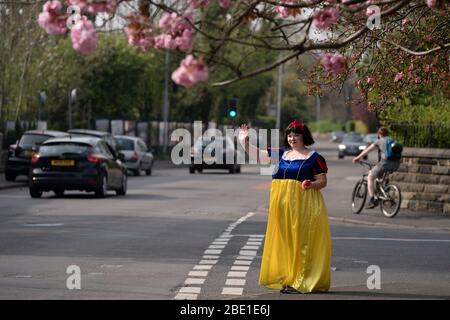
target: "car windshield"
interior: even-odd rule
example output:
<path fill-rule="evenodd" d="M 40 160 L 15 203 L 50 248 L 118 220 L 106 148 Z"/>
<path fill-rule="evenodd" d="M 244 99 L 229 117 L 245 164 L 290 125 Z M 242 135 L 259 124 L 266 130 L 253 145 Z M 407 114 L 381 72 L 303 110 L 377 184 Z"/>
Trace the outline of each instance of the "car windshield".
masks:
<path fill-rule="evenodd" d="M 344 144 L 346 142 L 363 142 L 363 140 L 362 136 L 358 135 L 345 135 L 343 139 Z"/>
<path fill-rule="evenodd" d="M 86 152 L 91 149 L 90 145 L 75 143 L 69 143 L 63 142 L 65 143 L 61 143 L 47 144 L 42 146 L 39 151 L 40 156 L 50 156 L 68 154 L 73 154 L 80 155 Z"/>
<path fill-rule="evenodd" d="M 368 134 L 365 139 L 367 143 L 368 142 L 373 142 L 377 140 L 378 138 L 377 134 Z"/>
<path fill-rule="evenodd" d="M 20 146 L 40 145 L 41 144 L 45 141 L 50 138 L 50 136 L 44 135 L 28 134 L 24 134 L 26 135 L 23 135 L 19 143 Z"/>
<path fill-rule="evenodd" d="M 116 139 L 118 146 L 118 150 L 126 150 L 124 151 L 134 150 L 134 141 L 129 139 L 120 138 L 116 138 Z"/>

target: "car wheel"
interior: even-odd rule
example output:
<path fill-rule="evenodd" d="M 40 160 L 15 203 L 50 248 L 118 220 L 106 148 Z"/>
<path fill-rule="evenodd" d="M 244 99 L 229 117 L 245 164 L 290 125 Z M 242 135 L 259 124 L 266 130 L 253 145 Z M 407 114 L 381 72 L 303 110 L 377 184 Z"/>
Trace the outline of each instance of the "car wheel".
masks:
<path fill-rule="evenodd" d="M 236 173 L 241 173 L 241 166 L 238 166 L 236 170 Z"/>
<path fill-rule="evenodd" d="M 127 175 L 125 174 L 123 174 L 122 179 L 122 183 L 120 189 L 116 190 L 116 194 L 119 195 L 126 195 L 127 187 Z"/>
<path fill-rule="evenodd" d="M 345 158 L 344 157 L 344 155 L 338 154 L 338 158 L 341 159 Z"/>
<path fill-rule="evenodd" d="M 192 166 L 190 166 L 189 169 L 190 174 L 195 174 L 195 168 Z"/>
<path fill-rule="evenodd" d="M 230 175 L 231 174 L 234 174 L 236 171 L 236 169 L 234 165 L 232 165 L 229 170 Z"/>
<path fill-rule="evenodd" d="M 198 172 L 201 173 L 203 172 L 203 168 L 201 168 L 197 169 Z"/>
<path fill-rule="evenodd" d="M 107 179 L 106 174 L 102 176 L 102 182 L 98 189 L 95 190 L 95 196 L 98 198 L 103 198 L 106 196 L 107 192 Z"/>
<path fill-rule="evenodd" d="M 57 198 L 58 197 L 62 197 L 64 194 L 65 190 L 54 190 L 54 192 Z"/>
<path fill-rule="evenodd" d="M 138 167 L 135 171 L 134 169 L 134 175 L 136 176 L 140 176 L 141 170 L 141 166 L 140 163 Z"/>
<path fill-rule="evenodd" d="M 5 171 L 5 180 L 10 181 L 15 181 L 16 177 L 17 177 L 16 174 L 13 173 L 8 171 Z"/>
<path fill-rule="evenodd" d="M 33 198 L 41 198 L 43 192 L 37 188 L 33 186 L 30 186 L 29 189 L 30 196 Z"/>
<path fill-rule="evenodd" d="M 147 176 L 153 175 L 152 174 L 152 169 L 153 163 L 151 163 L 150 167 L 145 172 Z"/>

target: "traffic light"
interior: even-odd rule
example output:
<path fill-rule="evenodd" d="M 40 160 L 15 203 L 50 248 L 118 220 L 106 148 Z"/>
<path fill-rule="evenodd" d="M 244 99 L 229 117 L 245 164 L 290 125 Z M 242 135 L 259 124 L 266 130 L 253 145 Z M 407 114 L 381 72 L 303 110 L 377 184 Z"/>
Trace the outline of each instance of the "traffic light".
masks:
<path fill-rule="evenodd" d="M 231 98 L 233 99 L 229 99 L 228 108 L 228 116 L 231 118 L 235 118 L 237 115 L 237 98 Z"/>

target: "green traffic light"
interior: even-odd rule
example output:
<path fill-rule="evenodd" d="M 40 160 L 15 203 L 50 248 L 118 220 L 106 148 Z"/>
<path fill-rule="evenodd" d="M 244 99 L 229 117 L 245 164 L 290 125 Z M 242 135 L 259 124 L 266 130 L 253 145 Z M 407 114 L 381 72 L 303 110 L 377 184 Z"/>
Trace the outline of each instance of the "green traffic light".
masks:
<path fill-rule="evenodd" d="M 229 112 L 230 117 L 235 117 L 237 115 L 236 111 L 233 111 L 233 110 Z"/>

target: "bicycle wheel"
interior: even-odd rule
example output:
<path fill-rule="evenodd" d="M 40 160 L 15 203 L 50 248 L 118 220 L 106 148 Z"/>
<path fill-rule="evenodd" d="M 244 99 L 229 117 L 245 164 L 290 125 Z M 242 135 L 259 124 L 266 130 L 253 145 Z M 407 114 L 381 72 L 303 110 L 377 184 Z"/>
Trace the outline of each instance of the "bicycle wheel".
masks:
<path fill-rule="evenodd" d="M 387 198 L 380 198 L 380 207 L 382 212 L 386 217 L 393 218 L 398 212 L 400 208 L 401 202 L 401 193 L 399 188 L 395 185 L 390 184 L 385 187 L 384 190 L 386 194 Z"/>
<path fill-rule="evenodd" d="M 367 183 L 364 179 L 360 179 L 357 183 L 354 188 L 352 196 L 352 210 L 354 214 L 359 214 L 362 210 L 364 206 L 367 196 Z"/>

